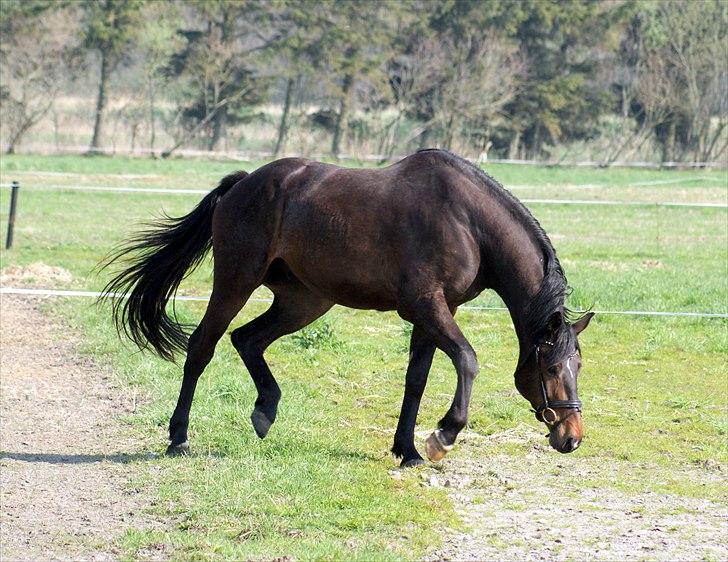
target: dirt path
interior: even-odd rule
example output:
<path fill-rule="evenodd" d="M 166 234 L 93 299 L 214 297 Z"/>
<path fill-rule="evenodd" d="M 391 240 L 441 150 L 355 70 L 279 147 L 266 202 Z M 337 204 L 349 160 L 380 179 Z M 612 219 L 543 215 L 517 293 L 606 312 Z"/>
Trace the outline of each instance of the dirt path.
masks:
<path fill-rule="evenodd" d="M 615 460 L 606 464 L 589 459 L 565 456 L 556 458 L 543 444 L 543 435 L 529 427 L 522 426 L 510 431 L 486 438 L 473 433 L 466 434 L 461 442 L 471 441 L 466 450 L 481 451 L 494 440 L 531 443 L 531 451 L 517 463 L 507 455 L 478 455 L 477 459 L 465 457 L 465 452 L 444 461 L 440 471 L 423 472 L 423 485 L 447 488 L 452 501 L 468 529 L 449 533 L 440 549 L 432 553 L 429 560 L 665 560 L 728 560 L 728 506 L 721 502 L 641 491 L 644 482 L 657 476 L 652 468 Z M 723 470 L 719 466 L 699 467 L 689 465 L 671 477 L 699 483 L 708 490 L 725 481 Z"/>
<path fill-rule="evenodd" d="M 92 559 L 101 560 L 118 558 L 119 553 L 112 544 L 126 529 L 156 526 L 141 511 L 148 500 L 143 492 L 131 489 L 130 482 L 139 466 L 128 462 L 144 458 L 128 453 L 140 450 L 140 445 L 125 438 L 125 428 L 115 419 L 133 408 L 132 400 L 116 386 L 108 372 L 78 354 L 71 335 L 59 325 L 48 320 L 36 308 L 37 301 L 3 295 L 0 301 L 0 517 L 0 556 L 2 560 Z"/>

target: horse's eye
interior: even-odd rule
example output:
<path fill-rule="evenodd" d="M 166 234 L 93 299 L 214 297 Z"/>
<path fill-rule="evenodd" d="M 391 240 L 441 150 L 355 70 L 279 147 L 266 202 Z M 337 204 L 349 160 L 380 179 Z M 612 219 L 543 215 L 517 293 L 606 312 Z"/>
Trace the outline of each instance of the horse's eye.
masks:
<path fill-rule="evenodd" d="M 548 374 L 552 376 L 556 376 L 558 373 L 557 367 L 556 366 L 552 366 L 547 369 Z"/>

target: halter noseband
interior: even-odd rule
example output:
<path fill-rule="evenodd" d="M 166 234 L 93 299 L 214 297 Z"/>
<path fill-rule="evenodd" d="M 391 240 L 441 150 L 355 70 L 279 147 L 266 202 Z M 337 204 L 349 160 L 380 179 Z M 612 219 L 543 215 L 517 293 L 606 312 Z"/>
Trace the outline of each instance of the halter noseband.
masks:
<path fill-rule="evenodd" d="M 581 412 L 582 403 L 579 399 L 567 400 L 549 400 L 547 395 L 546 388 L 542 373 L 540 368 L 539 351 L 539 345 L 536 345 L 535 349 L 537 369 L 542 397 L 542 403 L 534 412 L 537 418 L 548 426 L 551 431 L 576 412 Z M 559 418 L 554 409 L 554 408 L 574 410 L 562 418 Z M 567 361 L 576 355 L 577 350 L 567 358 Z M 546 341 L 542 343 L 553 346 L 553 342 Z"/>

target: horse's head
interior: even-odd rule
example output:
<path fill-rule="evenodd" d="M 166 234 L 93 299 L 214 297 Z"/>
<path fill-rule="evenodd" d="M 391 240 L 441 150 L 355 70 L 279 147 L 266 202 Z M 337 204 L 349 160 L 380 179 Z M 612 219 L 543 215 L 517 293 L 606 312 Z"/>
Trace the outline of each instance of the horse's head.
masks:
<path fill-rule="evenodd" d="M 578 398 L 577 389 L 577 378 L 581 368 L 580 350 L 577 335 L 587 327 L 594 313 L 588 313 L 572 324 L 565 321 L 561 312 L 557 312 L 550 317 L 546 333 L 536 344 L 517 370 L 515 376 L 516 388 L 531 404 L 538 420 L 546 424 L 549 429 L 549 442 L 552 447 L 562 453 L 568 453 L 577 449 L 582 439 L 581 403 Z"/>

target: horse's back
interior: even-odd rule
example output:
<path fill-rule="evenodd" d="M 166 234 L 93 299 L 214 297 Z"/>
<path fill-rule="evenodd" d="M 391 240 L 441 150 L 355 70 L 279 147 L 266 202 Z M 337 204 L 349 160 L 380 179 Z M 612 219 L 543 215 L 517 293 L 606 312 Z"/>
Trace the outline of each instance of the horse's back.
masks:
<path fill-rule="evenodd" d="M 403 290 L 440 286 L 458 296 L 466 293 L 478 271 L 479 250 L 471 233 L 466 199 L 449 176 L 454 172 L 446 167 L 433 166 L 431 155 L 417 154 L 386 168 L 357 170 L 309 162 L 293 173 L 283 184 L 285 202 L 276 255 L 285 261 L 295 274 L 318 292 L 339 303 L 359 308 L 393 309 L 398 307 Z"/>
<path fill-rule="evenodd" d="M 292 274 L 312 291 L 335 302 L 356 308 L 397 309 L 404 291 L 419 292 L 439 287 L 456 301 L 464 299 L 471 291 L 479 268 L 479 249 L 472 233 L 470 211 L 473 186 L 435 151 L 414 154 L 386 168 L 372 169 L 350 169 L 300 158 L 280 159 L 259 168 L 237 184 L 221 202 L 215 217 L 214 246 L 229 246 L 231 242 L 240 246 L 237 255 L 246 260 L 283 261 Z"/>

